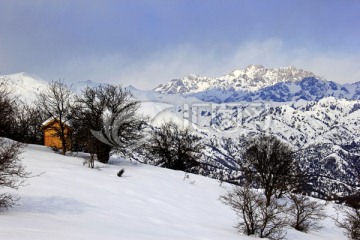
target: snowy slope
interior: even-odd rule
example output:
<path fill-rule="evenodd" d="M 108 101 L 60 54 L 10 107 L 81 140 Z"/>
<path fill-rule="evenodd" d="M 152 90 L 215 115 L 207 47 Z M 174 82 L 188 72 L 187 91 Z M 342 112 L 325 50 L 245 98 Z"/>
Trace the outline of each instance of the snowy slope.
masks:
<path fill-rule="evenodd" d="M 148 91 L 140 90 L 132 86 L 127 86 L 126 89 L 131 92 L 134 97 L 135 98 L 140 101 L 143 102 L 166 103 L 165 104 L 177 105 L 180 106 L 180 105 L 198 103 L 202 103 L 202 101 L 197 98 L 193 97 L 185 97 L 181 95 L 174 95 L 164 94 L 153 91 Z"/>
<path fill-rule="evenodd" d="M 45 90 L 47 86 L 50 81 L 45 80 L 36 75 L 23 72 L 14 74 L 6 75 L 0 75 L 0 85 L 5 87 L 11 91 L 13 96 L 26 103 L 32 103 L 37 99 L 37 95 Z M 80 93 L 82 89 L 88 86 L 93 87 L 100 85 L 100 83 L 93 82 L 89 80 L 79 81 L 68 86 L 76 93 Z"/>
<path fill-rule="evenodd" d="M 100 170 L 87 168 L 82 165 L 83 159 L 76 157 L 62 156 L 54 153 L 42 146 L 29 145 L 21 156 L 28 170 L 36 174 L 44 172 L 42 175 L 28 180 L 28 186 L 21 188 L 17 193 L 21 198 L 18 205 L 0 215 L 0 239 L 13 240 L 64 240 L 101 239 L 105 240 L 118 239 L 134 240 L 205 239 L 256 239 L 238 234 L 233 227 L 236 221 L 236 215 L 218 200 L 219 195 L 225 192 L 229 185 L 219 186 L 219 181 L 190 174 L 186 179 L 183 172 L 164 169 L 146 165 L 130 163 L 124 160 L 112 159 L 110 165 L 103 165 L 97 164 Z M 287 239 L 346 239 L 341 230 L 336 227 L 330 218 L 323 220 L 324 228 L 317 232 L 301 233 L 289 228 Z M 122 166 L 126 169 L 124 176 L 120 178 L 115 175 Z M 332 204 L 328 204 L 327 208 L 328 214 L 333 215 Z"/>
<path fill-rule="evenodd" d="M 35 75 L 26 73 L 24 72 L 8 75 L 4 75 L 0 76 L 0 85 L 4 86 L 12 92 L 19 99 L 24 102 L 32 102 L 36 99 L 36 95 L 43 91 L 46 88 L 47 82 L 39 77 Z"/>

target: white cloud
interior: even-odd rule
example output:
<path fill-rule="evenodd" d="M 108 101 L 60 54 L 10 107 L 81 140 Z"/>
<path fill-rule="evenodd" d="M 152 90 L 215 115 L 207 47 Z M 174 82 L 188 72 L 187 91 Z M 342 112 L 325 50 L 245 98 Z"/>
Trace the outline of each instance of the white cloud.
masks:
<path fill-rule="evenodd" d="M 189 73 L 210 76 L 220 76 L 228 73 L 237 68 L 243 68 L 250 64 L 261 64 L 267 67 L 293 66 L 311 71 L 330 80 L 341 83 L 360 81 L 360 59 L 359 54 L 328 53 L 314 52 L 300 47 L 295 49 L 287 50 L 285 44 L 281 39 L 274 38 L 261 42 L 248 42 L 232 48 L 228 46 L 224 47 L 222 45 L 214 46 L 210 49 L 206 49 L 203 47 L 196 47 L 193 45 L 181 45 L 174 47 L 166 47 L 162 50 L 140 58 L 135 59 L 119 54 L 112 54 L 102 57 L 96 56 L 84 59 L 80 58 L 71 60 L 57 69 L 57 72 L 66 74 L 65 78 L 72 81 L 88 79 L 99 82 L 120 83 L 124 85 L 133 85 L 138 88 L 143 89 L 151 89 L 174 78 L 180 78 Z"/>

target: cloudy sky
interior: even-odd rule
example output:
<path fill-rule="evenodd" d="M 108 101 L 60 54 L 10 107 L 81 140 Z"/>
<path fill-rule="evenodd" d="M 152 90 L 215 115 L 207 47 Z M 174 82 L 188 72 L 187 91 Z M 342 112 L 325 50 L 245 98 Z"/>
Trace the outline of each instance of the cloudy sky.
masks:
<path fill-rule="evenodd" d="M 261 64 L 267 67 L 293 66 L 311 71 L 326 78 L 340 83 L 360 81 L 360 1 L 356 0 L 200 0 L 70 0 L 59 1 L 53 0 L 0 0 L 0 75 L 21 72 L 28 72 L 49 80 L 63 79 L 69 83 L 88 79 L 99 82 L 130 84 L 141 89 L 151 89 L 159 84 L 191 73 L 210 76 L 221 76 L 235 69 L 241 69 L 250 64 Z"/>

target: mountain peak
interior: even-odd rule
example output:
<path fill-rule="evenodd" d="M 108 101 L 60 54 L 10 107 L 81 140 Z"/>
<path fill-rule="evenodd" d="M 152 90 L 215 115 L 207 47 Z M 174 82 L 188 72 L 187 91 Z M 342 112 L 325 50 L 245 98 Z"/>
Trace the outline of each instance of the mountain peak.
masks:
<path fill-rule="evenodd" d="M 180 79 L 176 79 L 164 84 L 159 85 L 158 87 L 153 90 L 160 93 L 177 94 L 188 95 L 211 90 L 234 91 L 240 91 L 253 92 L 265 87 L 273 85 L 280 82 L 297 82 L 307 77 L 314 77 L 322 79 L 311 72 L 293 67 L 271 68 L 266 68 L 261 65 L 252 64 L 243 69 L 236 69 L 226 75 L 218 77 L 209 77 L 190 74 Z"/>

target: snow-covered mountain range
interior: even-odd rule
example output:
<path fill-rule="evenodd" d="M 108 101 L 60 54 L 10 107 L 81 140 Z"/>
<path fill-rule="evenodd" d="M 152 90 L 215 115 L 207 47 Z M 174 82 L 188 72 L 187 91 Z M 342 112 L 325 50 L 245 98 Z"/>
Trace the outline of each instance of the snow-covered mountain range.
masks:
<path fill-rule="evenodd" d="M 199 100 L 219 103 L 224 102 L 252 101 L 258 100 L 282 102 L 293 101 L 301 99 L 310 100 L 318 100 L 325 97 L 332 96 L 339 98 L 356 99 L 360 99 L 360 82 L 341 85 L 318 76 L 311 72 L 293 67 L 271 68 L 266 68 L 260 65 L 250 65 L 242 70 L 235 70 L 228 74 L 217 78 L 197 76 L 191 74 L 180 79 L 175 79 L 154 89 L 157 92 L 167 94 L 180 94 L 184 96 L 190 96 L 198 98 Z"/>

